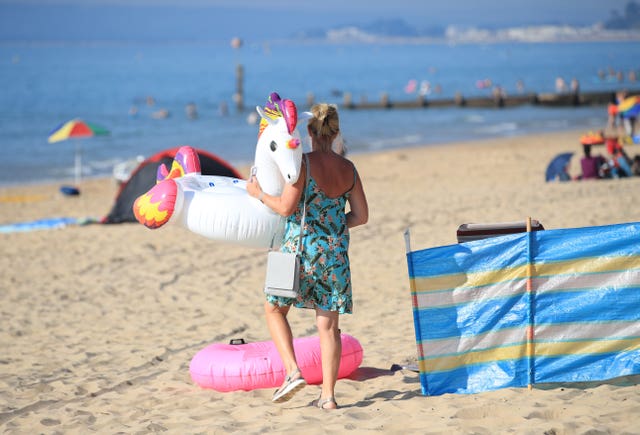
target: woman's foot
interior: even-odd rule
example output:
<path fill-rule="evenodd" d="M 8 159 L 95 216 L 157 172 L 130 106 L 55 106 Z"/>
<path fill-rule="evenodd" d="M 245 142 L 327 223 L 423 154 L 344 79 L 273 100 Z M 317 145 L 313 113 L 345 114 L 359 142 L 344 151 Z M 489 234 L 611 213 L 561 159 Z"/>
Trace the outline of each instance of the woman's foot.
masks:
<path fill-rule="evenodd" d="M 329 410 L 330 409 L 337 409 L 338 407 L 337 403 L 334 397 L 332 397 L 334 396 L 323 399 L 319 397 L 315 402 L 314 400 L 314 405 L 318 408 Z"/>
<path fill-rule="evenodd" d="M 299 369 L 297 369 L 286 377 L 284 382 L 282 386 L 275 391 L 273 396 L 272 401 L 276 403 L 281 403 L 289 400 L 299 391 L 306 386 L 306 381 L 302 376 Z"/>

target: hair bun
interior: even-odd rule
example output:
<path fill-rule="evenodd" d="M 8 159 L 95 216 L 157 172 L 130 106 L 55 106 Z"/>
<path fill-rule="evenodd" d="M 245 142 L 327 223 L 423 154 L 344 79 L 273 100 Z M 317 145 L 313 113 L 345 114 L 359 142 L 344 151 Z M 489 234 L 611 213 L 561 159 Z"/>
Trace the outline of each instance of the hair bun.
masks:
<path fill-rule="evenodd" d="M 337 109 L 336 105 L 330 105 L 326 103 L 320 103 L 315 105 L 310 109 L 313 114 L 313 118 L 310 119 L 309 124 L 314 134 L 315 135 L 320 137 L 324 136 L 329 137 L 337 135 L 339 132 L 339 121 Z"/>
<path fill-rule="evenodd" d="M 318 114 L 317 119 L 322 123 L 324 123 L 327 117 L 328 113 L 328 108 L 327 104 L 321 104 L 318 109 Z"/>

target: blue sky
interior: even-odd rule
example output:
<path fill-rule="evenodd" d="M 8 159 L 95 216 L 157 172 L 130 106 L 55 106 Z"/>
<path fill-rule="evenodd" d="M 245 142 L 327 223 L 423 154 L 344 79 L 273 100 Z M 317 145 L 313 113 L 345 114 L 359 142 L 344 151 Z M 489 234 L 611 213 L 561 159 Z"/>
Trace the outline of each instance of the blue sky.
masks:
<path fill-rule="evenodd" d="M 429 0 L 395 0 L 390 2 L 373 0 L 324 0 L 320 1 L 288 0 L 255 1 L 249 0 L 0 0 L 0 39 L 227 39 L 236 35 L 250 40 L 273 39 L 287 37 L 302 30 L 354 24 L 366 24 L 378 19 L 389 18 L 402 18 L 414 27 L 423 28 L 453 24 L 466 26 L 499 27 L 529 24 L 559 24 L 586 25 L 606 20 L 614 8 L 621 12 L 629 0 L 444 0 L 436 2 Z"/>

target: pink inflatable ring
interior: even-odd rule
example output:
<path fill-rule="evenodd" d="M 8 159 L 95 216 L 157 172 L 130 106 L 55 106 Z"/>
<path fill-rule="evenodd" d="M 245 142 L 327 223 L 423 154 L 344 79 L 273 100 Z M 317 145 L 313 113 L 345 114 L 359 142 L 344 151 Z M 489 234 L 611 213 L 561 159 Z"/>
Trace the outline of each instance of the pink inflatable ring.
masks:
<path fill-rule="evenodd" d="M 231 344 L 215 343 L 207 346 L 194 356 L 190 364 L 190 374 L 193 381 L 200 386 L 223 392 L 242 390 L 246 391 L 263 388 L 276 388 L 283 383 L 286 373 L 276 348 L 272 341 L 249 343 L 244 344 L 244 340 L 231 340 Z M 309 384 L 319 384 L 322 380 L 322 374 L 319 337 L 315 336 L 294 339 L 294 349 L 302 375 Z M 343 378 L 353 373 L 362 364 L 363 350 L 358 340 L 348 334 L 341 334 L 342 352 L 338 377 Z"/>

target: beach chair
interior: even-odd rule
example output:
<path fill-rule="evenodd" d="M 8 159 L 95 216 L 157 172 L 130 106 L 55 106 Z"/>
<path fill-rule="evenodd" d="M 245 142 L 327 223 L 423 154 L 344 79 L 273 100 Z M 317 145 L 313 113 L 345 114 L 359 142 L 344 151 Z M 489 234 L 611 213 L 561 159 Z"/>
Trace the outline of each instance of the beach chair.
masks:
<path fill-rule="evenodd" d="M 460 225 L 457 230 L 457 242 L 461 243 L 493 237 L 524 232 L 544 230 L 543 226 L 539 221 L 530 219 L 530 230 L 528 227 L 529 220 L 501 223 L 489 223 L 485 224 L 477 223 L 468 223 Z"/>

